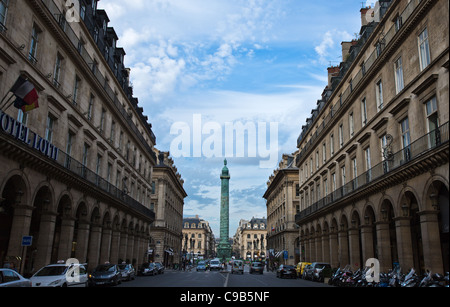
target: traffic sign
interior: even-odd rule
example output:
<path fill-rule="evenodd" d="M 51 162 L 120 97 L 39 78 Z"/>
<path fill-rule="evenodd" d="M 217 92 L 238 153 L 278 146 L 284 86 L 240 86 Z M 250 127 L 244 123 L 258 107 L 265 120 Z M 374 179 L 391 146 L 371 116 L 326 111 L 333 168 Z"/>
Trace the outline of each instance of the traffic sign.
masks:
<path fill-rule="evenodd" d="M 34 236 L 23 236 L 22 239 L 22 246 L 30 246 L 32 245 L 33 237 Z"/>

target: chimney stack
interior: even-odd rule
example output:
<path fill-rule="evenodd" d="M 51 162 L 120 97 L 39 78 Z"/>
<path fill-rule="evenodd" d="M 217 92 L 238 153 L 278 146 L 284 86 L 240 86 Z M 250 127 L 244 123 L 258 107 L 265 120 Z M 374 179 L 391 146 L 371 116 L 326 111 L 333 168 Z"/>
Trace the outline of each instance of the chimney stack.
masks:
<path fill-rule="evenodd" d="M 371 10 L 371 6 L 360 9 L 362 10 L 361 11 L 361 24 L 362 26 L 366 26 L 369 22 L 369 18 L 372 16 L 368 16 L 367 17 L 368 11 L 370 15 L 369 9 L 370 10 Z"/>
<path fill-rule="evenodd" d="M 340 70 L 339 66 L 332 66 L 327 69 L 328 71 L 328 87 L 331 88 L 331 79 L 339 75 Z"/>

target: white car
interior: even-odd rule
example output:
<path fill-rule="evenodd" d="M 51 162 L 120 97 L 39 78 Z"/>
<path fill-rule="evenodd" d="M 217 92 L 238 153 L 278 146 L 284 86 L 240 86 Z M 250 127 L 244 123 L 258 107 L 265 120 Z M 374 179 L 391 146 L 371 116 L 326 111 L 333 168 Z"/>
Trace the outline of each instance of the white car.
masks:
<path fill-rule="evenodd" d="M 88 276 L 87 271 L 84 265 L 80 264 L 75 264 L 67 265 L 63 263 L 49 265 L 42 268 L 31 277 L 30 280 L 32 283 L 32 287 L 88 287 Z"/>
<path fill-rule="evenodd" d="M 221 264 L 219 259 L 214 259 L 210 261 L 210 268 L 209 266 L 210 271 L 215 270 L 221 270 L 222 268 Z"/>
<path fill-rule="evenodd" d="M 30 280 L 25 278 L 13 270 L 9 269 L 0 269 L 0 288 L 7 287 L 31 287 L 31 283 Z"/>

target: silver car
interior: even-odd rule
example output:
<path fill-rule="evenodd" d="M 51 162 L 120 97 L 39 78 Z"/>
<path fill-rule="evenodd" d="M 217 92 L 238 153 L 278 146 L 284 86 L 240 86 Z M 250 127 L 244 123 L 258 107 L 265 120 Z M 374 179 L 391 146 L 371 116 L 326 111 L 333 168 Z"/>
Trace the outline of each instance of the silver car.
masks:
<path fill-rule="evenodd" d="M 30 280 L 25 278 L 15 271 L 10 269 L 0 269 L 0 288 L 3 287 L 31 287 L 32 285 Z"/>

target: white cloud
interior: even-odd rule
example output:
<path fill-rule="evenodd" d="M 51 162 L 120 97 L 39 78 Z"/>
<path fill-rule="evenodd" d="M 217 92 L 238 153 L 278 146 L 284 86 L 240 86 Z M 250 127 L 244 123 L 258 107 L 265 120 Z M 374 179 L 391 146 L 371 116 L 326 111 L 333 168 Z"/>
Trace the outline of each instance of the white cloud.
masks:
<path fill-rule="evenodd" d="M 353 38 L 350 34 L 345 31 L 339 31 L 335 29 L 334 30 L 330 30 L 325 33 L 320 44 L 315 47 L 315 51 L 319 57 L 319 63 L 326 64 L 330 62 L 342 61 L 341 56 L 341 42 L 345 41 L 349 41 Z"/>

